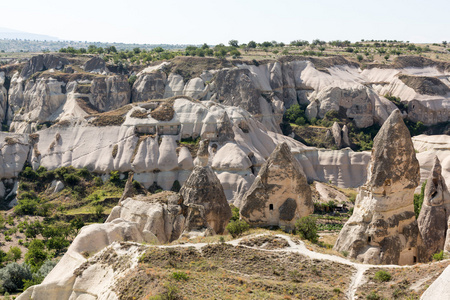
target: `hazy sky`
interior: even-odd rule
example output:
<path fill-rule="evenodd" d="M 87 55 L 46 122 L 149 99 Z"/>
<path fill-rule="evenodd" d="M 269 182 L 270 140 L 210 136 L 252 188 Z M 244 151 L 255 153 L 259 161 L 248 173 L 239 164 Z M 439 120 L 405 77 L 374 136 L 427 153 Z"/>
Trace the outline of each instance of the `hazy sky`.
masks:
<path fill-rule="evenodd" d="M 375 1 L 353 0 L 295 0 L 195 0 L 123 1 L 111 0 L 107 1 L 85 0 L 68 1 L 60 0 L 21 0 L 17 1 L 2 1 L 0 12 L 0 26 L 33 33 L 55 36 L 67 40 L 138 43 L 198 44 L 205 42 L 209 44 L 227 43 L 231 39 L 236 39 L 241 43 L 247 43 L 250 39 L 259 42 L 275 40 L 279 42 L 288 42 L 298 39 L 347 40 L 356 41 L 363 39 L 392 39 L 415 42 L 440 42 L 444 40 L 450 41 L 450 0 L 381 0 Z"/>

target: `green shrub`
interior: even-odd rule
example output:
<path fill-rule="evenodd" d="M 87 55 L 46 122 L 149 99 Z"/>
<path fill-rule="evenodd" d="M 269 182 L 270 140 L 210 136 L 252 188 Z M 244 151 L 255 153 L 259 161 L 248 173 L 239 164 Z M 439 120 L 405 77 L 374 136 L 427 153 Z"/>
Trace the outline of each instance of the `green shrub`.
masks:
<path fill-rule="evenodd" d="M 173 272 L 172 274 L 172 278 L 173 278 L 178 281 L 182 280 L 186 281 L 190 278 L 189 277 L 185 272 L 181 272 L 182 271 L 178 272 Z"/>
<path fill-rule="evenodd" d="M 92 178 L 91 174 L 87 168 L 81 168 L 83 169 L 79 169 L 76 173 L 76 175 L 80 177 L 88 180 Z"/>
<path fill-rule="evenodd" d="M 48 258 L 48 254 L 45 250 L 45 246 L 42 240 L 34 239 L 30 244 L 28 248 L 28 252 L 25 255 L 25 261 L 31 268 L 36 270 L 40 268 L 46 260 Z"/>
<path fill-rule="evenodd" d="M 374 278 L 376 281 L 383 282 L 387 282 L 391 280 L 391 274 L 386 271 L 382 270 L 376 272 Z"/>
<path fill-rule="evenodd" d="M 22 252 L 19 247 L 15 246 L 12 247 L 11 246 L 7 254 L 9 255 L 10 254 L 12 258 L 12 260 L 16 261 L 20 259 L 22 255 Z"/>
<path fill-rule="evenodd" d="M 317 233 L 317 229 L 316 220 L 314 217 L 308 216 L 307 216 L 300 218 L 295 224 L 295 231 L 304 239 L 306 239 L 312 242 L 317 242 L 319 237 Z"/>
<path fill-rule="evenodd" d="M 39 204 L 37 200 L 33 200 L 26 198 L 25 199 L 19 200 L 18 201 L 18 205 L 15 206 L 14 209 L 15 214 L 20 215 L 34 215 L 37 213 Z"/>
<path fill-rule="evenodd" d="M 31 181 L 33 181 L 37 180 L 39 176 L 38 176 L 37 172 L 35 172 L 32 168 L 28 166 L 21 172 L 20 176 Z"/>
<path fill-rule="evenodd" d="M 132 75 L 128 78 L 128 82 L 130 86 L 131 88 L 137 79 L 137 76 L 136 75 Z"/>
<path fill-rule="evenodd" d="M 377 293 L 373 291 L 365 297 L 367 298 L 365 299 L 370 300 L 379 300 L 382 298 L 377 294 L 375 294 Z"/>
<path fill-rule="evenodd" d="M 112 184 L 116 186 L 120 186 L 122 182 L 121 183 L 120 176 L 120 175 L 118 171 L 111 171 L 110 174 L 110 176 L 109 180 Z"/>
<path fill-rule="evenodd" d="M 434 254 L 433 256 L 433 260 L 437 261 L 441 261 L 442 260 L 445 258 L 445 255 L 443 250 L 442 250 L 439 252 Z"/>
<path fill-rule="evenodd" d="M 78 176 L 74 174 L 64 174 L 63 178 L 66 183 L 71 186 L 75 186 L 79 184 L 81 180 L 82 179 Z"/>
<path fill-rule="evenodd" d="M 103 180 L 99 177 L 95 177 L 94 180 L 94 184 L 97 186 L 102 186 L 103 184 Z"/>
<path fill-rule="evenodd" d="M 232 212 L 232 216 L 230 220 L 231 221 L 235 221 L 239 220 L 240 217 L 239 208 L 238 208 L 232 204 L 230 206 Z"/>
<path fill-rule="evenodd" d="M 421 189 L 421 193 L 419 194 L 414 194 L 414 201 L 413 199 L 414 207 L 414 211 L 417 219 L 420 213 L 424 198 L 424 193 L 427 180 L 422 184 Z"/>
<path fill-rule="evenodd" d="M 32 280 L 32 274 L 29 267 L 25 264 L 19 264 L 14 262 L 9 264 L 5 267 L 0 270 L 0 279 L 3 283 L 3 287 L 6 291 L 10 293 L 19 291 L 23 289 L 24 285 L 24 280 Z"/>
<path fill-rule="evenodd" d="M 229 222 L 226 227 L 227 231 L 235 238 L 239 236 L 243 233 L 249 230 L 250 227 L 249 224 L 242 220 L 238 220 Z"/>

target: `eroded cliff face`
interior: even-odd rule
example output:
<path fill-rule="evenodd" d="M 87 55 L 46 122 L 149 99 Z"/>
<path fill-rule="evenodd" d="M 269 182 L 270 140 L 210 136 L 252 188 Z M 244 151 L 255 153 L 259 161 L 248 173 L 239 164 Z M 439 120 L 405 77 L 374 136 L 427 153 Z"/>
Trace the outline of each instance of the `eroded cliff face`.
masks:
<path fill-rule="evenodd" d="M 422 243 L 414 211 L 413 202 L 414 191 L 420 180 L 419 164 L 416 158 L 414 148 L 408 130 L 403 121 L 400 112 L 396 109 L 384 124 L 375 138 L 367 182 L 360 189 L 357 197 L 353 214 L 340 233 L 335 245 L 336 251 L 348 251 L 351 257 L 366 263 L 383 264 L 410 264 L 425 260 Z"/>
<path fill-rule="evenodd" d="M 22 133 L 30 133 L 39 129 L 39 125 L 46 122 L 50 124 L 63 121 L 83 122 L 85 116 L 94 113 L 107 111 L 119 108 L 129 103 L 130 89 L 126 76 L 118 75 L 112 75 L 70 74 L 53 71 L 46 71 L 35 78 L 29 79 L 22 77 L 16 73 L 12 78 L 9 93 L 9 109 L 8 120 L 11 124 L 11 131 Z"/>
<path fill-rule="evenodd" d="M 4 107 L 0 112 L 0 116 L 8 111 L 7 120 L 14 132 L 33 132 L 38 123 L 55 122 L 69 118 L 81 119 L 87 114 L 112 110 L 126 104 L 183 95 L 198 100 L 210 100 L 227 105 L 240 107 L 248 111 L 271 131 L 280 132 L 279 126 L 285 109 L 296 103 L 307 105 L 307 118 L 323 118 L 330 109 L 354 120 L 356 127 L 364 128 L 376 123 L 381 125 L 396 107 L 385 95 L 396 96 L 409 105 L 405 113 L 411 121 L 432 124 L 448 121 L 450 115 L 449 104 L 450 91 L 449 69 L 434 61 L 415 57 L 400 57 L 391 65 L 370 65 L 362 71 L 357 64 L 340 57 L 318 59 L 302 57 L 285 57 L 277 61 L 266 61 L 256 65 L 252 62 L 226 62 L 213 58 L 178 57 L 170 61 L 148 67 L 139 72 L 132 88 L 127 83 L 128 76 L 115 75 L 109 71 L 101 58 L 94 57 L 81 66 L 85 71 L 76 71 L 69 61 L 56 55 L 40 55 L 32 58 L 20 72 L 6 74 L 12 80 L 9 89 L 9 110 Z M 0 109 L 2 98 L 0 90 Z"/>

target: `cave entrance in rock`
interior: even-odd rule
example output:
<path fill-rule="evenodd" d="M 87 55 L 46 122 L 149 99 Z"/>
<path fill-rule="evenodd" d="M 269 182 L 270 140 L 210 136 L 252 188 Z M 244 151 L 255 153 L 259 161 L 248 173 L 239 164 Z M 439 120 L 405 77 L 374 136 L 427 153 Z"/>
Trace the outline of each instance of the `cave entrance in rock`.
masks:
<path fill-rule="evenodd" d="M 273 204 L 269 204 L 269 210 L 272 211 L 273 211 L 274 207 L 273 209 Z"/>

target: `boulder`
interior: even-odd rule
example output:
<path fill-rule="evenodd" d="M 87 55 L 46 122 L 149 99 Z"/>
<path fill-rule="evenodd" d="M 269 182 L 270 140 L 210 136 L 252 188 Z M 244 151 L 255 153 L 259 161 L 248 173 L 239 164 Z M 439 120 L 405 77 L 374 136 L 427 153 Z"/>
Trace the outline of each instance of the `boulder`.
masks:
<path fill-rule="evenodd" d="M 245 194 L 242 200 L 240 211 L 241 218 L 253 226 L 285 226 L 292 229 L 296 220 L 312 213 L 314 209 L 313 203 L 311 197 L 311 191 L 305 175 L 299 162 L 295 159 L 286 143 L 281 143 L 275 149 L 268 159 L 261 168 L 255 180 L 250 188 Z"/>
<path fill-rule="evenodd" d="M 51 69 L 62 70 L 65 66 L 71 63 L 65 58 L 50 54 L 45 54 L 43 55 L 39 55 L 32 57 L 24 67 L 20 73 L 20 77 L 27 79 L 32 75 L 37 72 L 43 71 Z"/>
<path fill-rule="evenodd" d="M 369 176 L 366 183 L 360 189 L 357 197 L 353 214 L 342 229 L 336 242 L 334 249 L 338 251 L 348 251 L 350 257 L 365 263 L 380 264 L 412 264 L 419 261 L 423 261 L 422 244 L 415 216 L 413 203 L 414 191 L 420 180 L 419 166 L 409 132 L 403 121 L 402 116 L 399 110 L 395 110 L 386 121 L 375 138 L 368 172 Z"/>
<path fill-rule="evenodd" d="M 185 205 L 195 204 L 204 206 L 206 219 L 209 225 L 213 228 L 215 233 L 219 234 L 223 233 L 228 222 L 232 215 L 231 210 L 222 186 L 217 176 L 214 172 L 211 167 L 203 164 L 196 164 L 192 172 L 182 187 L 180 193 L 184 200 Z M 200 146 L 197 158 L 202 155 L 202 161 L 207 161 L 207 143 L 205 142 Z"/>
<path fill-rule="evenodd" d="M 336 122 L 335 121 L 331 129 L 331 130 L 334 140 L 334 142 L 338 149 L 340 149 L 342 145 L 342 133 L 340 125 Z"/>
<path fill-rule="evenodd" d="M 109 71 L 104 60 L 100 57 L 99 56 L 95 56 L 89 60 L 84 64 L 84 71 L 87 72 L 97 73 L 101 74 L 104 73 L 108 73 Z"/>
<path fill-rule="evenodd" d="M 424 254 L 426 258 L 431 259 L 432 255 L 444 249 L 444 245 L 446 238 L 447 225 L 450 206 L 450 195 L 443 177 L 442 176 L 442 168 L 439 159 L 435 157 L 434 165 L 426 184 L 422 207 L 417 221 L 423 242 L 424 248 Z"/>

